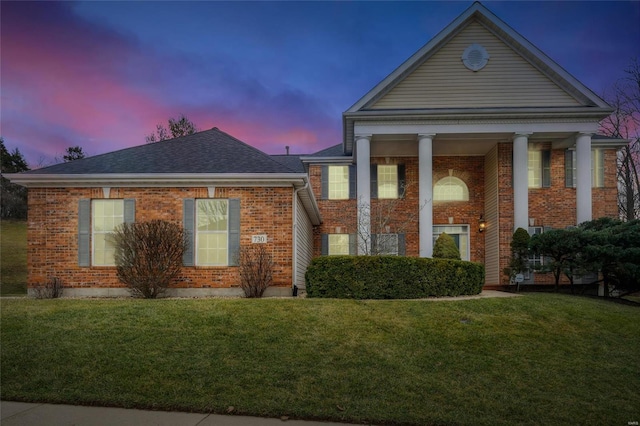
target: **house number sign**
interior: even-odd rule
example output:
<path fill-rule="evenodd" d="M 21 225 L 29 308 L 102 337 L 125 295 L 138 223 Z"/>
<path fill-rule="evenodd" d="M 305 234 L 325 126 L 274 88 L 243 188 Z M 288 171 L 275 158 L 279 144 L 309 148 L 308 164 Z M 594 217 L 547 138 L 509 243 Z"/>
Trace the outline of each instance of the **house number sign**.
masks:
<path fill-rule="evenodd" d="M 267 235 L 265 234 L 261 234 L 263 235 L 252 235 L 252 243 L 255 244 L 263 244 L 267 243 Z"/>

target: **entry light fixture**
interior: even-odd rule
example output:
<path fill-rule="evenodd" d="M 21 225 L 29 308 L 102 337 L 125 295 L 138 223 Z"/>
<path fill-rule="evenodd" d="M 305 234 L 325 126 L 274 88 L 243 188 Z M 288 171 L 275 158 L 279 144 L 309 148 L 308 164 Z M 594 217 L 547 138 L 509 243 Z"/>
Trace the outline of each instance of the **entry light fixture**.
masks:
<path fill-rule="evenodd" d="M 484 219 L 483 215 L 481 215 L 479 221 L 479 232 L 483 233 L 486 227 L 486 222 Z"/>

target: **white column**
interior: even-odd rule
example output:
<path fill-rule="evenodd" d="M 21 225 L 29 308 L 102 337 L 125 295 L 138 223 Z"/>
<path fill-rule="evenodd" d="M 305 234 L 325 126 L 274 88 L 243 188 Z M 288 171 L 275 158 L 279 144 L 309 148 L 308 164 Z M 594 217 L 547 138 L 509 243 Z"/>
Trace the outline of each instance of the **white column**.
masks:
<path fill-rule="evenodd" d="M 419 257 L 432 257 L 433 253 L 433 180 L 432 145 L 435 134 L 418 134 L 419 169 Z"/>
<path fill-rule="evenodd" d="M 514 214 L 514 231 L 518 228 L 528 229 L 528 137 L 532 133 L 524 133 L 520 132 L 515 134 L 513 140 L 513 170 Z"/>
<path fill-rule="evenodd" d="M 371 211 L 370 206 L 371 201 L 370 176 L 370 142 L 372 135 L 355 135 L 356 147 L 357 177 L 357 209 L 358 243 L 358 254 L 366 254 L 370 253 L 370 243 L 371 239 L 370 235 L 371 231 L 370 222 Z"/>
<path fill-rule="evenodd" d="M 576 214 L 577 224 L 592 220 L 592 195 L 591 162 L 591 133 L 579 133 L 576 138 Z"/>

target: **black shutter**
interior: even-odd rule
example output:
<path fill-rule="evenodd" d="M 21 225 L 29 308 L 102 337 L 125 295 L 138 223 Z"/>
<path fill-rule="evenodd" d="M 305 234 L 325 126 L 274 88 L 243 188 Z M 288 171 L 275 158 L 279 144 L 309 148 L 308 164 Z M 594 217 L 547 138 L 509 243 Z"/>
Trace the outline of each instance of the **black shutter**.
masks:
<path fill-rule="evenodd" d="M 542 187 L 547 188 L 551 186 L 551 174 L 550 170 L 551 156 L 551 152 L 552 151 L 548 150 L 541 151 L 542 173 Z"/>
<path fill-rule="evenodd" d="M 356 255 L 357 253 L 357 234 L 349 234 L 349 254 L 352 255 Z"/>
<path fill-rule="evenodd" d="M 398 165 L 397 165 L 398 187 L 398 198 L 404 198 L 405 194 L 406 178 L 406 169 L 404 164 L 400 164 Z"/>
<path fill-rule="evenodd" d="M 573 164 L 573 150 L 565 150 L 565 186 L 569 188 L 574 187 L 573 180 L 574 169 Z"/>
<path fill-rule="evenodd" d="M 321 234 L 321 255 L 326 257 L 329 253 L 329 241 L 328 234 Z"/>
<path fill-rule="evenodd" d="M 322 167 L 321 165 L 321 199 L 325 200 L 328 199 L 329 185 L 329 168 L 327 165 L 323 165 Z"/>
<path fill-rule="evenodd" d="M 356 165 L 349 165 L 349 198 L 352 199 L 356 199 L 357 197 L 357 172 Z"/>
<path fill-rule="evenodd" d="M 406 255 L 406 251 L 405 234 L 400 233 L 402 234 L 397 234 L 398 248 L 398 256 L 404 256 Z"/>
<path fill-rule="evenodd" d="M 371 164 L 370 167 L 370 195 L 371 199 L 376 199 L 378 196 L 378 185 L 377 168 L 377 164 Z"/>

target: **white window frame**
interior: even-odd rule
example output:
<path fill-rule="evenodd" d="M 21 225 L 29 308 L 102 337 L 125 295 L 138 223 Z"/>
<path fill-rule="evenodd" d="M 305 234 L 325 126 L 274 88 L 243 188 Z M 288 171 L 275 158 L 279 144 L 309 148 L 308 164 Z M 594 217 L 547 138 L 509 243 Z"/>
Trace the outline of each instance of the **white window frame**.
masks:
<path fill-rule="evenodd" d="M 350 255 L 350 239 L 349 234 L 328 234 L 328 240 L 327 255 Z"/>
<path fill-rule="evenodd" d="M 91 228 L 92 232 L 91 237 L 92 243 L 91 262 L 92 266 L 115 266 L 115 242 L 110 238 L 116 227 L 124 223 L 124 199 L 95 199 L 91 201 Z M 105 207 L 111 203 L 112 206 L 110 215 L 105 213 Z M 102 250 L 96 247 L 98 240 L 105 243 Z M 100 216 L 96 215 L 100 212 Z M 97 253 L 101 253 L 100 257 Z M 101 209 L 99 205 L 103 206 Z"/>
<path fill-rule="evenodd" d="M 459 235 L 461 245 L 465 244 L 466 250 L 464 246 L 462 251 L 460 249 L 461 260 L 470 261 L 470 234 L 469 229 L 470 229 L 468 224 L 451 224 L 449 225 L 433 225 L 433 243 L 435 246 L 435 243 L 440 234 L 444 232 L 450 235 Z"/>
<path fill-rule="evenodd" d="M 398 176 L 398 165 L 383 165 L 379 164 L 377 167 L 377 199 L 397 199 L 399 191 L 398 190 L 399 183 Z"/>
<path fill-rule="evenodd" d="M 435 183 L 433 193 L 433 201 L 469 201 L 469 193 L 468 188 L 464 181 L 454 176 L 446 176 Z M 461 198 L 452 197 L 452 194 L 458 192 L 461 191 Z M 455 190 L 452 188 L 461 188 Z"/>
<path fill-rule="evenodd" d="M 195 266 L 228 266 L 229 240 L 229 203 L 227 199 L 196 199 L 195 218 L 195 227 L 194 231 L 195 235 Z M 204 216 L 201 216 L 201 205 L 205 203 L 225 203 L 224 220 L 226 220 L 226 229 L 204 230 L 200 230 L 200 219 Z M 220 262 L 208 262 L 202 259 L 200 253 L 201 251 L 200 244 L 205 242 L 205 237 L 210 235 L 225 236 L 224 248 L 220 247 L 212 247 L 207 249 L 224 251 L 224 261 Z"/>
<path fill-rule="evenodd" d="M 349 191 L 350 187 L 349 176 L 349 166 L 345 165 L 341 165 L 339 166 L 328 166 L 328 199 L 335 200 L 340 200 L 349 199 Z"/>

